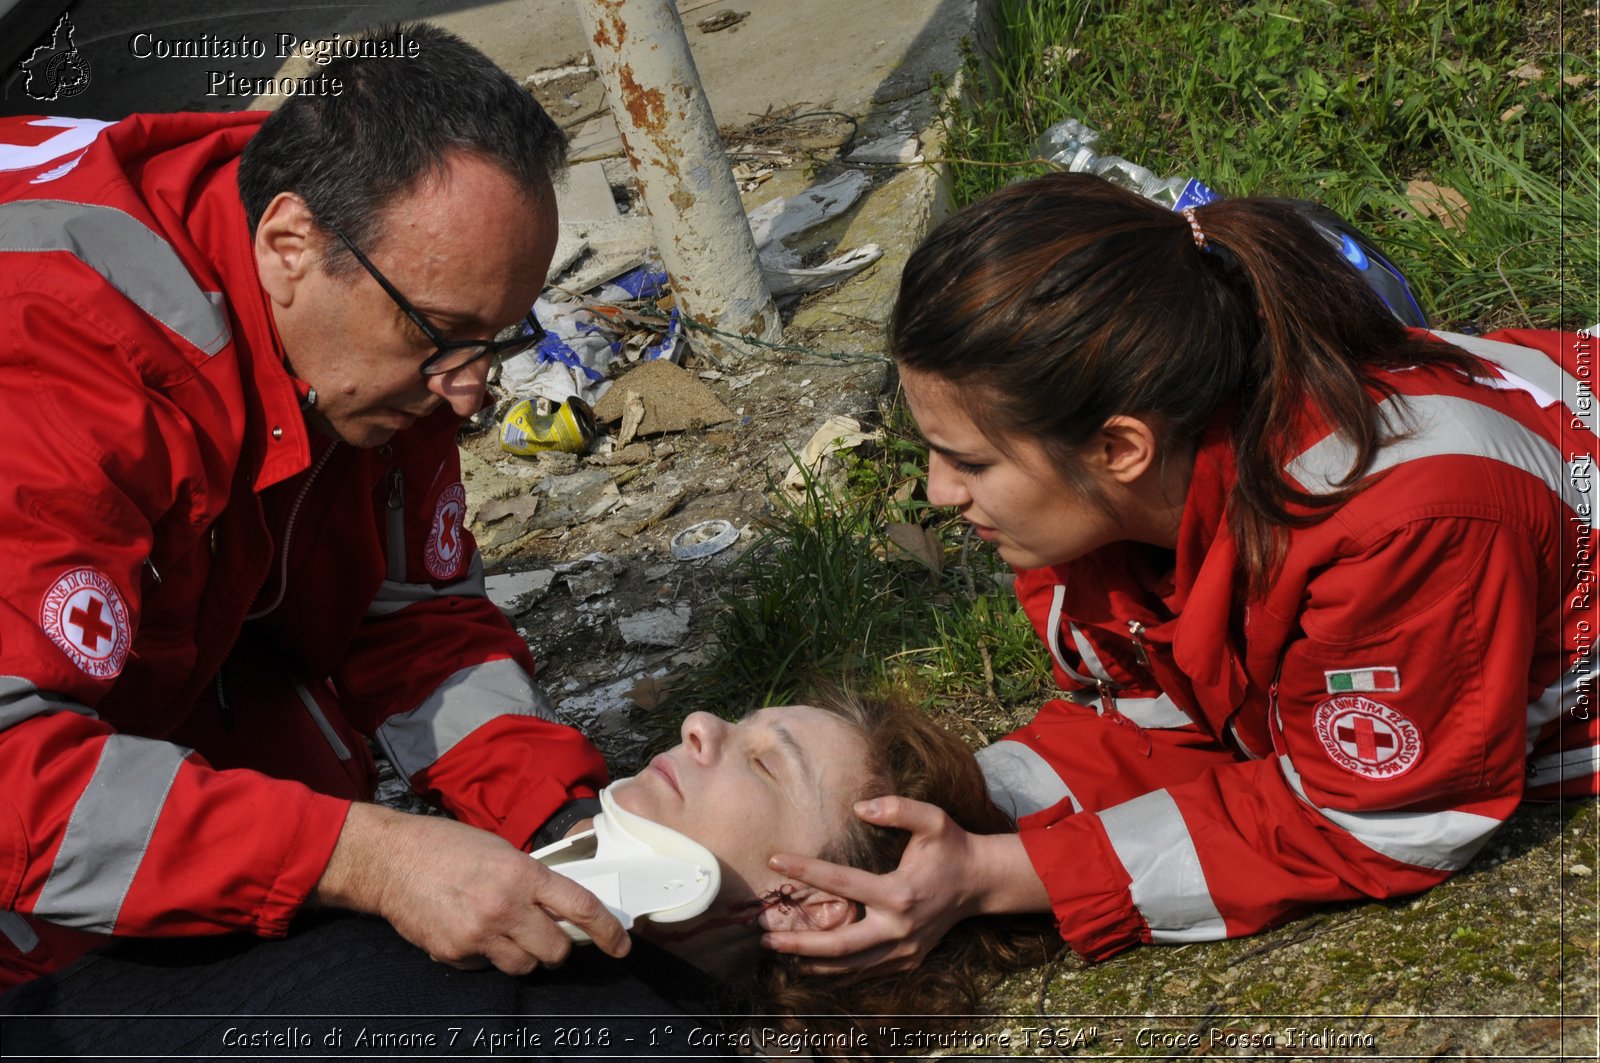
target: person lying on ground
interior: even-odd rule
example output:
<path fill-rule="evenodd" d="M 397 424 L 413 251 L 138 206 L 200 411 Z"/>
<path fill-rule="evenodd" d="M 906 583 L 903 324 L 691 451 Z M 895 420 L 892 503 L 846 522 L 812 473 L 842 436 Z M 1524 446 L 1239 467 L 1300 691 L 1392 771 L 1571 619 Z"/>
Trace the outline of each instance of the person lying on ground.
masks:
<path fill-rule="evenodd" d="M 1288 202 L 1229 198 L 1178 214 L 1090 175 L 1056 173 L 1007 188 L 944 222 L 909 260 L 892 321 L 893 347 L 906 397 L 929 447 L 928 500 L 957 510 L 1016 570 L 1016 590 L 1065 691 L 1023 728 L 978 755 L 993 791 L 1019 822 L 1019 834 L 972 836 L 934 808 L 891 796 L 864 806 L 870 821 L 913 831 L 902 864 L 886 877 L 781 855 L 774 869 L 866 905 L 866 918 L 835 930 L 771 933 L 768 946 L 810 956 L 812 971 L 909 969 L 954 921 L 975 912 L 1050 911 L 1073 949 L 1097 959 L 1139 943 L 1194 943 L 1255 933 L 1320 904 L 1412 894 L 1436 885 L 1469 862 L 1522 800 L 1595 794 L 1600 758 L 1593 629 L 1594 405 L 1594 336 L 1522 329 L 1475 337 L 1408 330 Z"/>
<path fill-rule="evenodd" d="M 772 872 L 768 861 L 778 851 L 803 853 L 877 873 L 894 867 L 906 842 L 906 832 L 870 825 L 851 813 L 856 800 L 889 792 L 938 807 L 969 832 L 1009 831 L 1009 819 L 990 801 L 981 772 L 967 747 L 919 713 L 900 705 L 832 694 L 807 705 L 762 709 L 733 725 L 707 713 L 690 714 L 681 727 L 681 742 L 611 791 L 618 807 L 683 833 L 717 857 L 722 886 L 711 908 L 686 922 L 636 924 L 639 937 L 737 993 L 756 1030 L 781 1031 L 825 1055 L 878 1043 L 879 1015 L 971 1015 L 989 974 L 1044 960 L 1057 944 L 1044 920 L 974 919 L 959 926 L 916 972 L 853 983 L 802 975 L 795 960 L 758 948 L 765 931 L 839 928 L 860 916 L 855 903 Z M 615 1015 L 663 1016 L 685 1001 L 682 969 L 646 948 L 629 964 L 581 947 L 565 967 L 517 979 L 490 970 L 468 974 L 432 962 L 380 923 L 346 915 L 291 932 L 287 939 L 127 943 L 0 997 L 0 1011 L 9 1014 L 7 1046 L 37 1052 L 178 1054 L 216 1049 L 224 1035 L 239 1038 L 284 1027 L 279 1015 L 429 1016 L 374 1025 L 392 1035 L 439 1033 L 448 1025 L 434 1016 L 539 1015 L 491 1027 L 503 1033 L 541 1036 L 541 1054 L 561 1055 L 555 1039 L 576 1014 L 602 1015 L 616 1051 L 628 1035 L 645 1055 L 732 1044 L 707 1036 L 697 1046 L 661 1032 L 668 1021 L 613 1022 Z M 216 1016 L 159 1023 L 130 1017 L 149 1014 Z M 901 1031 L 940 1023 L 935 1018 L 898 1021 Z M 96 1019 L 54 1021 L 72 1015 L 98 1015 Z"/>

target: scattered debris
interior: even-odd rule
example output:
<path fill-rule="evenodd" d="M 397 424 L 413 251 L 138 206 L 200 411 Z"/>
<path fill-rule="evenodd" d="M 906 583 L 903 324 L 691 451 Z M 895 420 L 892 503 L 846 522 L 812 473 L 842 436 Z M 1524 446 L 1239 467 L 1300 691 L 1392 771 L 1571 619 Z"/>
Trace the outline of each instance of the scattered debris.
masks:
<path fill-rule="evenodd" d="M 508 616 L 515 617 L 525 612 L 543 598 L 553 583 L 556 573 L 548 568 L 521 572 L 496 574 L 485 578 L 486 596 Z"/>
<path fill-rule="evenodd" d="M 829 418 L 818 428 L 797 457 L 783 482 L 784 489 L 797 493 L 803 490 L 808 476 L 813 477 L 820 473 L 825 458 L 841 450 L 847 450 L 881 438 L 881 431 L 865 431 L 858 420 L 847 416 L 836 415 Z"/>
<path fill-rule="evenodd" d="M 847 157 L 851 162 L 881 164 L 906 164 L 922 162 L 918 137 L 893 134 L 884 137 L 866 142 L 853 149 Z"/>
<path fill-rule="evenodd" d="M 649 609 L 617 620 L 618 629 L 625 644 L 663 647 L 674 647 L 680 645 L 688 636 L 692 609 L 686 604 L 678 604 L 671 608 Z"/>
<path fill-rule="evenodd" d="M 750 11 L 736 12 L 731 9 L 724 9 L 695 23 L 701 33 L 714 33 L 735 26 L 750 16 Z"/>
<path fill-rule="evenodd" d="M 732 545 L 739 538 L 739 531 L 730 521 L 718 518 L 697 523 L 675 534 L 668 545 L 673 557 L 680 561 L 700 559 L 714 555 Z"/>
<path fill-rule="evenodd" d="M 757 247 L 764 278 L 774 297 L 795 295 L 838 283 L 876 261 L 883 254 L 877 244 L 867 244 L 814 267 L 803 267 L 800 253 L 786 246 L 784 241 L 841 214 L 852 206 L 871 185 L 871 178 L 859 170 L 848 170 L 838 176 L 795 195 L 772 200 L 748 212 L 752 234 Z"/>

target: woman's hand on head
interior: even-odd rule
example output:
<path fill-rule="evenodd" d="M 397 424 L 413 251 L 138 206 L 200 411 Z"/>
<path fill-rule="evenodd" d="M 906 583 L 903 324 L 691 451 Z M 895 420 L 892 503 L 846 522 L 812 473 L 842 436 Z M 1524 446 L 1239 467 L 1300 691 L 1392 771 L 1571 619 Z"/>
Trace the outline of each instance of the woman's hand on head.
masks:
<path fill-rule="evenodd" d="M 1016 835 L 971 835 L 936 806 L 892 795 L 858 803 L 855 813 L 867 823 L 906 830 L 912 834 L 896 871 L 880 875 L 811 858 L 779 853 L 770 862 L 774 870 L 807 884 L 850 899 L 864 907 L 863 917 L 838 929 L 823 931 L 775 931 L 762 936 L 764 947 L 809 958 L 801 967 L 806 974 L 871 976 L 912 970 L 957 922 L 972 915 L 1048 909 L 1048 899 Z"/>

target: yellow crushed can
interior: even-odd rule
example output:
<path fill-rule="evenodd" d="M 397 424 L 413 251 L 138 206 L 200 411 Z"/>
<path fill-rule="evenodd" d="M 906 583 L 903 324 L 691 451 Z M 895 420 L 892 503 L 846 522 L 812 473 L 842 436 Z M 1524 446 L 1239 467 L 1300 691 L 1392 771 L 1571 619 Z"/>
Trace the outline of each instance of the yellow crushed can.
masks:
<path fill-rule="evenodd" d="M 592 410 L 583 400 L 573 396 L 554 408 L 548 399 L 522 399 L 507 412 L 500 425 L 500 442 L 503 451 L 521 456 L 531 456 L 547 450 L 581 454 L 589 447 L 596 435 L 596 423 Z"/>

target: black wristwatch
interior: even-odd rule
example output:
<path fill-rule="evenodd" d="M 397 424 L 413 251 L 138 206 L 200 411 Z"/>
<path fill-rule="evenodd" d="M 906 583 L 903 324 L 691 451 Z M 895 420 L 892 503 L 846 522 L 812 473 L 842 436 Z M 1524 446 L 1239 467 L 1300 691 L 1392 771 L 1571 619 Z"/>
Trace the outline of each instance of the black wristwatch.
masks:
<path fill-rule="evenodd" d="M 572 799 L 559 808 L 535 834 L 533 840 L 535 849 L 541 848 L 562 839 L 575 823 L 583 819 L 592 817 L 600 812 L 601 806 L 598 797 L 587 797 Z"/>

